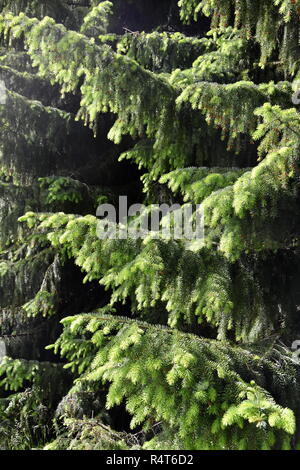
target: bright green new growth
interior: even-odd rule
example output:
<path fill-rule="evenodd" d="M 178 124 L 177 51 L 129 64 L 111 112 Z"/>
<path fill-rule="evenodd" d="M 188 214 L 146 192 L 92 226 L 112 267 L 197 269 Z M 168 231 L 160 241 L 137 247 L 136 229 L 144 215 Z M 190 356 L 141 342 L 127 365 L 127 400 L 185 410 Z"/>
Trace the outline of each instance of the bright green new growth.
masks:
<path fill-rule="evenodd" d="M 238 348 L 232 348 L 228 345 L 202 339 L 164 328 L 123 318 L 108 317 L 100 313 L 91 315 L 87 314 L 63 319 L 64 332 L 53 348 L 68 358 L 66 367 L 79 372 L 81 381 L 86 381 L 96 386 L 100 379 L 111 383 L 107 401 L 108 408 L 119 404 L 126 397 L 128 411 L 133 415 L 132 428 L 141 423 L 154 421 L 162 421 L 167 440 L 162 442 L 159 437 L 148 443 L 147 448 L 166 448 L 174 438 L 184 449 L 239 448 L 272 448 L 277 438 L 282 440 L 282 446 L 289 447 L 288 434 L 293 434 L 295 429 L 294 417 L 292 411 L 277 406 L 271 396 L 253 381 L 247 384 L 240 375 L 232 370 L 233 363 L 238 367 L 238 363 L 246 364 L 255 371 L 253 377 L 259 381 L 260 359 Z M 275 435 L 274 429 L 285 431 Z M 266 368 L 272 366 L 266 359 Z M 243 437 L 239 438 L 239 430 L 242 430 Z M 251 424 L 257 428 L 254 433 Z M 197 433 L 201 426 L 201 434 Z"/>
<path fill-rule="evenodd" d="M 297 295 L 290 279 L 298 269 L 299 165 L 300 120 L 298 109 L 292 102 L 293 83 L 299 72 L 299 4 L 293 1 L 179 0 L 181 20 L 188 22 L 204 16 L 211 17 L 210 31 L 196 35 L 157 30 L 116 32 L 111 26 L 117 2 L 88 2 L 71 10 L 68 2 L 54 2 L 21 2 L 18 9 L 10 2 L 3 2 L 0 27 L 4 50 L 0 58 L 0 76 L 8 85 L 7 106 L 0 105 L 2 166 L 0 219 L 17 220 L 22 224 L 2 227 L 0 262 L 1 309 L 9 308 L 9 291 L 15 290 L 16 301 L 13 307 L 35 322 L 43 317 L 51 333 L 47 348 L 64 359 L 67 375 L 48 361 L 7 359 L 0 365 L 1 387 L 19 394 L 10 396 L 0 410 L 5 423 L 14 429 L 19 416 L 23 423 L 27 412 L 37 427 L 48 431 L 37 438 L 46 449 L 289 449 L 298 446 L 299 368 L 288 349 L 297 336 Z M 124 187 L 113 194 L 102 186 L 112 167 L 96 172 L 90 154 L 99 166 L 109 154 L 109 164 L 117 156 L 122 163 L 127 160 L 139 167 L 146 203 L 202 203 L 205 215 L 205 236 L 202 244 L 150 235 L 146 239 L 100 240 L 97 233 L 96 202 L 116 202 Z M 115 433 L 108 417 L 114 407 L 124 406 L 131 417 L 131 433 L 142 430 L 142 438 L 126 432 Z M 28 432 L 15 443 L 3 438 L 4 446 L 33 448 L 37 439 Z M 48 372 L 59 379 L 61 390 L 44 387 Z M 53 405 L 49 416 L 39 420 L 37 411 L 49 399 Z M 88 300 L 96 285 L 98 290 L 97 311 Z M 25 201 L 20 210 L 10 202 L 16 195 Z M 58 338 L 57 323 L 62 319 L 63 331 Z M 69 295 L 70 277 L 77 283 Z M 34 275 L 34 285 L 28 286 L 31 271 Z M 93 129 L 94 138 L 83 125 Z"/>

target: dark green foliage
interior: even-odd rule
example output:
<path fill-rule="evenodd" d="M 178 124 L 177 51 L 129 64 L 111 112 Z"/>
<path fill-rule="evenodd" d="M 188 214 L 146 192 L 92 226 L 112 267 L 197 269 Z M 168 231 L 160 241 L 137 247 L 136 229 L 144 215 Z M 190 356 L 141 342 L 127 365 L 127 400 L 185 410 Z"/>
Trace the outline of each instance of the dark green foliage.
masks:
<path fill-rule="evenodd" d="M 0 369 L 1 387 L 12 392 L 17 392 L 7 398 L 0 398 L 0 411 L 1 423 L 0 428 L 1 450 L 28 450 L 37 445 L 43 445 L 51 437 L 52 424 L 49 412 L 57 402 L 58 398 L 63 391 L 67 380 L 68 374 L 63 370 L 61 365 L 33 361 L 15 360 L 7 358 L 0 364 Z M 29 388 L 24 389 L 25 385 Z"/>
<path fill-rule="evenodd" d="M 0 1 L 0 79 L 5 82 L 5 102 L 0 105 L 0 180 L 0 338 L 8 356 L 1 364 L 0 449 L 36 448 L 82 450 L 165 449 L 286 449 L 299 447 L 299 365 L 289 349 L 300 333 L 298 284 L 300 279 L 299 244 L 299 157 L 300 127 L 299 108 L 291 100 L 299 73 L 299 2 L 290 0 L 190 0 L 151 2 L 153 20 L 143 18 L 141 1 L 14 1 Z M 95 211 L 99 203 L 115 203 L 124 192 L 132 202 L 202 204 L 205 212 L 205 237 L 203 242 L 159 237 L 152 233 L 145 239 L 99 240 Z M 31 346 L 27 339 L 34 334 Z"/>
<path fill-rule="evenodd" d="M 187 68 L 192 65 L 199 55 L 213 47 L 213 42 L 207 38 L 200 38 L 188 37 L 179 33 L 161 33 L 155 32 L 148 34 L 143 32 L 139 34 L 133 32 L 122 35 L 118 43 L 117 50 L 122 53 L 135 60 L 145 68 L 155 72 L 170 72 L 177 68 Z"/>

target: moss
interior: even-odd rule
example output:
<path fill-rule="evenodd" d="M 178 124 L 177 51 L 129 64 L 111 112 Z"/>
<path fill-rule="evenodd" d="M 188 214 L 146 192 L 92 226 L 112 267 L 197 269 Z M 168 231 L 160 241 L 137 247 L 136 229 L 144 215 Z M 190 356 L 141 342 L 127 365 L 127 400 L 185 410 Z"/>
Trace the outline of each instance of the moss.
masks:
<path fill-rule="evenodd" d="M 93 419 L 78 420 L 72 419 L 68 419 L 64 422 L 67 429 L 67 437 L 61 437 L 49 444 L 43 449 L 48 450 L 116 450 L 130 450 L 129 446 L 126 443 L 127 434 L 123 433 L 117 433 L 97 420 Z"/>

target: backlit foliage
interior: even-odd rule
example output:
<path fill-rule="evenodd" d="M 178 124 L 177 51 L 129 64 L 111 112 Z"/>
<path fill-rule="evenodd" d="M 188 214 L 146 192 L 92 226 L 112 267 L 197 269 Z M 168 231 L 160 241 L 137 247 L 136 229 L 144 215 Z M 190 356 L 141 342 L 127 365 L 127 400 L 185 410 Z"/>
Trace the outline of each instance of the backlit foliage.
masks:
<path fill-rule="evenodd" d="M 138 32 L 123 24 L 124 8 L 142 8 L 140 1 L 127 2 L 50 0 L 46 1 L 0 1 L 0 79 L 6 83 L 6 102 L 0 106 L 0 218 L 1 222 L 0 251 L 0 336 L 7 338 L 8 356 L 0 365 L 0 385 L 7 395 L 0 402 L 0 448 L 91 449 L 289 449 L 299 447 L 299 367 L 288 348 L 299 332 L 297 315 L 299 270 L 299 157 L 300 127 L 299 108 L 292 103 L 293 83 L 299 77 L 299 2 L 290 0 L 183 0 L 162 2 L 155 24 L 138 25 Z M 97 233 L 96 205 L 103 202 L 117 202 L 119 195 L 128 192 L 134 202 L 203 204 L 205 219 L 204 243 L 149 235 L 146 239 L 100 240 Z M 131 419 L 131 429 L 114 432 L 114 408 Z M 37 335 L 31 352 L 24 338 L 30 334 L 30 327 L 43 333 Z"/>

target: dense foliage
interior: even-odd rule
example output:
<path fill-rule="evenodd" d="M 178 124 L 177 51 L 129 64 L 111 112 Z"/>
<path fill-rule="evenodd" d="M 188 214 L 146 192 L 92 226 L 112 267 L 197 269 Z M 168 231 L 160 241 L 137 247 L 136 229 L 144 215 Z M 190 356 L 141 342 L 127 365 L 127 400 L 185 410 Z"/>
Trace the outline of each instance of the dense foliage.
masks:
<path fill-rule="evenodd" d="M 300 258 L 299 245 L 300 119 L 296 88 L 300 75 L 300 2 L 296 0 L 111 0 L 4 0 L 0 2 L 0 78 L 6 86 L 0 103 L 0 338 L 7 355 L 0 362 L 0 449 L 9 449 L 231 449 L 292 449 L 300 447 L 300 367 L 290 347 L 300 334 Z M 102 203 L 117 204 L 120 194 L 143 204 L 202 203 L 205 215 L 205 243 L 151 236 L 145 239 L 101 240 L 97 235 L 96 207 Z"/>

